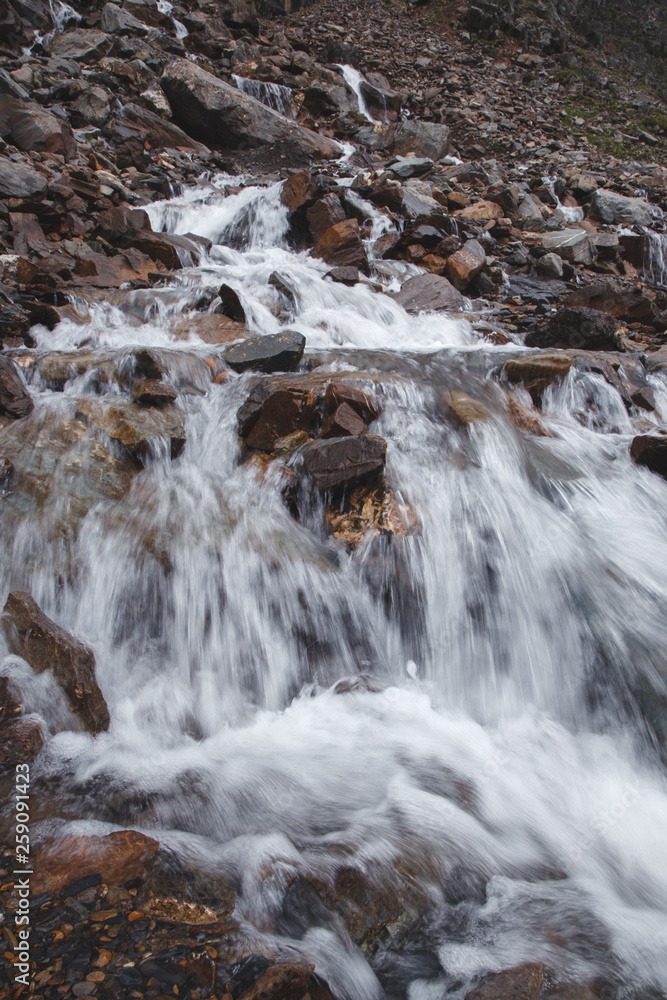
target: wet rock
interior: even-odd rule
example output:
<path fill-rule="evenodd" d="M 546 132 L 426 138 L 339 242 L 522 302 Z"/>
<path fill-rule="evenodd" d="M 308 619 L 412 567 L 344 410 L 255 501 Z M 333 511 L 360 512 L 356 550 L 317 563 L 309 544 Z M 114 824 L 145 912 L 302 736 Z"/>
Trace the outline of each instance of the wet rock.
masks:
<path fill-rule="evenodd" d="M 236 148 L 240 145 L 285 147 L 308 157 L 334 158 L 340 155 L 340 145 L 300 126 L 185 59 L 175 59 L 167 65 L 160 82 L 178 121 L 195 136 L 207 141 L 215 140 L 216 146 Z"/>
<path fill-rule="evenodd" d="M 113 40 L 105 32 L 94 29 L 74 28 L 62 33 L 56 34 L 51 44 L 50 51 L 52 56 L 59 59 L 81 61 L 92 63 L 97 61 L 108 53 Z"/>
<path fill-rule="evenodd" d="M 617 324 L 612 316 L 594 309 L 580 308 L 560 308 L 552 318 L 542 327 L 530 333 L 525 339 L 525 346 L 547 348 L 577 348 L 587 350 L 618 350 Z"/>
<path fill-rule="evenodd" d="M 209 314 L 193 313 L 180 319 L 170 330 L 177 339 L 188 339 L 192 336 L 198 337 L 206 343 L 211 345 L 226 344 L 249 338 L 249 331 L 245 325 L 221 314 Z"/>
<path fill-rule="evenodd" d="M 597 281 L 577 289 L 562 300 L 562 305 L 566 307 L 582 307 L 600 311 L 630 322 L 651 322 L 656 314 L 655 304 L 645 295 L 633 289 L 632 290 L 619 288 L 608 281 Z"/>
<path fill-rule="evenodd" d="M 14 419 L 18 419 L 29 415 L 34 410 L 34 404 L 31 396 L 21 380 L 14 364 L 6 358 L 0 357 L 0 413 Z"/>
<path fill-rule="evenodd" d="M 515 383 L 535 379 L 540 379 L 548 382 L 560 379 L 569 373 L 573 361 L 565 355 L 549 354 L 533 354 L 524 357 L 508 360 L 504 366 L 504 372 L 509 381 Z"/>
<path fill-rule="evenodd" d="M 482 403 L 460 390 L 452 390 L 444 394 L 444 400 L 453 421 L 459 427 L 469 426 L 474 423 L 485 422 L 491 418 L 491 414 L 488 408 Z"/>
<path fill-rule="evenodd" d="M 448 154 L 450 147 L 450 130 L 446 125 L 426 122 L 418 119 L 408 119 L 397 126 L 390 148 L 391 152 L 401 154 L 413 153 L 416 157 L 426 157 L 436 161 Z"/>
<path fill-rule="evenodd" d="M 380 417 L 381 408 L 377 398 L 345 382 L 334 382 L 327 385 L 324 401 L 324 410 L 327 415 L 333 414 L 342 404 L 346 404 L 354 410 L 365 423 L 369 424 Z"/>
<path fill-rule="evenodd" d="M 21 690 L 18 685 L 12 678 L 5 676 L 0 676 L 0 728 L 8 722 L 20 715 L 23 710 L 23 699 Z"/>
<path fill-rule="evenodd" d="M 652 222 L 659 214 L 659 210 L 642 199 L 627 197 L 606 189 L 597 189 L 592 198 L 592 206 L 602 221 L 608 224 L 632 226 L 632 225 L 651 226 Z"/>
<path fill-rule="evenodd" d="M 363 540 L 380 535 L 400 537 L 415 534 L 420 530 L 419 520 L 410 506 L 401 500 L 397 496 L 383 481 L 378 484 L 361 484 L 346 494 L 342 509 L 340 503 L 328 504 L 325 510 L 325 517 L 333 537 L 352 551 L 356 550 Z"/>
<path fill-rule="evenodd" d="M 323 237 L 327 230 L 339 223 L 345 221 L 345 213 L 340 198 L 337 194 L 331 193 L 318 200 L 308 208 L 306 215 L 311 235 L 316 243 Z"/>
<path fill-rule="evenodd" d="M 246 320 L 245 310 L 238 294 L 233 288 L 226 284 L 222 284 L 219 289 L 219 294 L 221 301 L 224 314 L 238 323 L 245 324 Z"/>
<path fill-rule="evenodd" d="M 307 991 L 308 984 L 315 967 L 303 961 L 297 961 L 288 963 L 277 963 L 264 970 L 255 983 L 240 996 L 238 1000 L 294 1000 L 303 996 Z"/>
<path fill-rule="evenodd" d="M 313 249 L 312 254 L 333 266 L 345 267 L 352 266 L 369 275 L 370 271 L 363 244 L 359 232 L 359 222 L 355 219 L 347 219 L 332 226 L 325 231 Z"/>
<path fill-rule="evenodd" d="M 81 719 L 86 729 L 95 735 L 108 729 L 110 720 L 107 705 L 97 683 L 95 675 L 95 659 L 92 651 L 47 617 L 41 610 L 29 593 L 16 591 L 9 594 L 2 614 L 2 624 L 8 646 L 11 652 L 25 659 L 38 674 L 50 668 L 55 679 L 65 692 L 73 710 Z"/>
<path fill-rule="evenodd" d="M 94 425 L 97 429 L 125 446 L 129 452 L 140 458 L 146 455 L 150 447 L 150 442 L 161 438 L 169 440 L 172 458 L 176 458 L 182 452 L 186 440 L 183 412 L 175 408 L 159 409 L 142 407 L 136 403 L 113 402 L 109 404 L 106 400 L 82 399 L 77 402 L 77 416 Z"/>
<path fill-rule="evenodd" d="M 464 303 L 462 295 L 445 277 L 433 274 L 424 274 L 410 278 L 403 284 L 400 291 L 395 297 L 395 301 L 409 312 L 414 313 L 422 311 L 437 311 L 441 310 L 454 311 L 461 309 Z"/>
<path fill-rule="evenodd" d="M 313 200 L 317 189 L 317 185 L 309 170 L 302 170 L 294 173 L 285 181 L 281 190 L 281 202 L 292 214 Z"/>
<path fill-rule="evenodd" d="M 108 886 L 119 886 L 131 880 L 142 878 L 146 873 L 148 863 L 158 849 L 157 841 L 137 831 L 125 830 L 102 836 L 67 837 L 56 843 L 38 851 L 35 860 L 35 874 L 31 880 L 31 888 L 35 894 L 47 893 L 53 896 L 63 893 L 69 887 L 87 876 L 100 875 Z"/>
<path fill-rule="evenodd" d="M 509 418 L 517 429 L 523 432 L 539 436 L 550 436 L 540 419 L 533 413 L 521 406 L 512 398 L 508 396 L 507 403 L 507 410 Z"/>
<path fill-rule="evenodd" d="M 279 334 L 250 338 L 225 353 L 224 360 L 235 372 L 254 370 L 266 373 L 293 371 L 297 369 L 305 349 L 305 336 L 295 331 L 285 331 Z"/>
<path fill-rule="evenodd" d="M 343 267 L 335 267 L 326 273 L 325 277 L 329 277 L 335 282 L 341 283 L 351 287 L 358 283 L 360 279 L 359 270 L 353 266 L 347 266 Z"/>
<path fill-rule="evenodd" d="M 35 759 L 43 747 L 44 741 L 44 735 L 41 725 L 36 719 L 20 718 L 8 722 L 0 728 L 0 768 L 14 768 L 19 764 L 29 762 Z"/>
<path fill-rule="evenodd" d="M 318 440 L 306 444 L 299 452 L 300 462 L 305 473 L 320 492 L 336 489 L 379 474 L 385 466 L 387 442 L 375 435 L 361 435 L 354 437 L 343 437 Z"/>
<path fill-rule="evenodd" d="M 122 248 L 133 247 L 155 261 L 160 261 L 171 270 L 177 270 L 186 267 L 195 266 L 199 261 L 203 247 L 199 242 L 187 236 L 163 233 L 154 233 L 145 229 L 128 231 L 119 241 Z"/>
<path fill-rule="evenodd" d="M 315 80 L 304 92 L 302 106 L 313 115 L 318 117 L 336 114 L 344 114 L 352 110 L 357 110 L 357 101 L 355 96 L 345 87 L 319 80 Z"/>
<path fill-rule="evenodd" d="M 630 451 L 631 458 L 636 464 L 644 466 L 667 480 L 667 437 L 648 435 L 639 435 L 633 439 Z"/>
<path fill-rule="evenodd" d="M 0 195 L 4 197 L 29 198 L 44 191 L 48 184 L 47 177 L 26 163 L 12 161 L 0 157 Z"/>
<path fill-rule="evenodd" d="M 307 390 L 278 388 L 260 401 L 252 413 L 248 404 L 239 411 L 240 432 L 248 448 L 255 450 L 269 452 L 273 450 L 277 441 L 297 431 L 308 430 L 313 420 L 315 405 L 315 395 Z"/>
<path fill-rule="evenodd" d="M 543 966 L 539 963 L 530 963 L 518 967 L 491 974 L 483 978 L 477 987 L 472 991 L 466 994 L 466 1000 L 536 1000 L 542 987 L 544 977 L 543 972 Z"/>
<path fill-rule="evenodd" d="M 446 271 L 447 276 L 454 287 L 463 291 L 468 285 L 484 268 L 486 261 L 486 254 L 480 243 L 476 240 L 468 240 L 460 249 L 447 258 Z"/>
<path fill-rule="evenodd" d="M 155 406 L 159 407 L 171 404 L 178 398 L 178 393 L 174 387 L 164 382 L 154 379 L 146 379 L 141 381 L 134 387 L 133 394 L 133 398 L 136 403 L 145 406 Z"/>
<path fill-rule="evenodd" d="M 324 438 L 350 436 L 360 435 L 366 432 L 366 425 L 360 416 L 351 406 L 346 403 L 341 403 L 333 413 L 328 417 L 323 426 L 320 436 Z"/>

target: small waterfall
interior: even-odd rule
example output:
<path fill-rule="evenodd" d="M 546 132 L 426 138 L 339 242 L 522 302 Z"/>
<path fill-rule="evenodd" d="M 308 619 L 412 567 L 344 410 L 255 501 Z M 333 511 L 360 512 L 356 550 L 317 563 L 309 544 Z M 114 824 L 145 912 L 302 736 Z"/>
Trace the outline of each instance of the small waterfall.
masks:
<path fill-rule="evenodd" d="M 44 36 L 38 31 L 35 32 L 34 40 L 30 46 L 22 49 L 23 56 L 30 56 L 35 46 L 40 45 L 44 51 L 48 49 L 55 35 L 62 32 L 69 21 L 81 21 L 81 16 L 72 6 L 59 0 L 49 0 L 49 5 L 51 17 L 53 25 L 53 29 Z"/>
<path fill-rule="evenodd" d="M 288 118 L 295 118 L 292 103 L 292 91 L 287 87 L 277 84 L 233 75 L 234 83 L 239 90 L 259 101 L 266 106 Z"/>
<path fill-rule="evenodd" d="M 362 85 L 364 78 L 362 74 L 352 66 L 337 64 L 340 70 L 346 83 L 355 94 L 357 98 L 359 111 L 371 124 L 375 121 L 369 111 L 362 91 Z"/>
<path fill-rule="evenodd" d="M 585 214 L 584 209 L 579 206 L 564 206 L 561 202 L 555 190 L 555 180 L 544 176 L 543 181 L 548 188 L 557 204 L 557 209 L 562 215 L 566 222 L 572 223 L 583 221 Z"/>
<path fill-rule="evenodd" d="M 157 7 L 160 12 L 170 17 L 174 30 L 176 38 L 182 39 L 188 36 L 188 32 L 186 28 L 182 23 L 172 16 L 172 12 L 173 6 L 170 0 L 158 0 Z"/>
<path fill-rule="evenodd" d="M 643 270 L 646 278 L 653 283 L 657 285 L 667 286 L 667 234 L 663 234 L 647 231 Z"/>

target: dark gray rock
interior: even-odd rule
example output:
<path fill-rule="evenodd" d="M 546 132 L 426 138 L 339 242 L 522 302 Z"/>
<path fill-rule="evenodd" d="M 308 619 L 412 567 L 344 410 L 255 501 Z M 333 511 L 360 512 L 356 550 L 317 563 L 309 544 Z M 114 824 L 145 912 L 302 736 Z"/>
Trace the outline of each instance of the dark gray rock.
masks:
<path fill-rule="evenodd" d="M 667 479 L 667 436 L 663 437 L 650 435 L 641 435 L 634 438 L 631 445 L 630 454 L 632 459 L 636 464 L 645 466 L 652 471 Z"/>
<path fill-rule="evenodd" d="M 409 119 L 400 123 L 396 129 L 390 148 L 391 152 L 401 154 L 413 153 L 418 157 L 424 157 L 434 160 L 438 160 L 447 154 L 450 148 L 450 130 L 446 125 L 422 121 L 418 119 Z"/>
<path fill-rule="evenodd" d="M 445 277 L 433 274 L 423 274 L 410 278 L 403 285 L 399 293 L 395 296 L 395 300 L 409 312 L 432 311 L 444 310 L 451 311 L 461 309 L 464 303 L 463 296 Z"/>
<path fill-rule="evenodd" d="M 44 191 L 47 185 L 47 178 L 27 163 L 16 162 L 0 158 L 0 195 L 6 197 L 29 198 Z"/>
<path fill-rule="evenodd" d="M 27 416 L 33 411 L 34 406 L 32 398 L 21 380 L 14 364 L 8 359 L 0 357 L 0 413 L 15 419 Z"/>
<path fill-rule="evenodd" d="M 318 491 L 324 492 L 348 485 L 381 473 L 386 463 L 386 442 L 380 436 L 363 434 L 356 436 L 350 436 L 317 440 L 304 445 L 299 452 L 299 461 L 304 472 Z"/>
<path fill-rule="evenodd" d="M 286 331 L 279 334 L 250 338 L 230 349 L 224 356 L 224 360 L 234 371 L 241 372 L 248 370 L 254 370 L 266 373 L 296 370 L 304 353 L 306 340 L 303 335 L 295 331 Z"/>
<path fill-rule="evenodd" d="M 526 346 L 545 348 L 576 348 L 586 350 L 617 350 L 619 346 L 616 321 L 611 315 L 589 308 L 560 308 L 543 327 L 529 333 L 525 340 Z"/>

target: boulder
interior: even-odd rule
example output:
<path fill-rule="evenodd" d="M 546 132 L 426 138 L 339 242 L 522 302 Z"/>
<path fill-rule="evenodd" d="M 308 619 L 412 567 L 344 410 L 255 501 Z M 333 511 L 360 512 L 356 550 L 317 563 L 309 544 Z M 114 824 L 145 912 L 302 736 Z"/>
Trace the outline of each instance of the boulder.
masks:
<path fill-rule="evenodd" d="M 55 679 L 65 692 L 73 710 L 81 719 L 86 729 L 95 735 L 108 729 L 110 720 L 106 703 L 95 678 L 95 659 L 92 651 L 48 618 L 41 610 L 29 593 L 16 591 L 9 594 L 2 614 L 2 623 L 9 650 L 26 660 L 35 671 L 40 672 L 50 669 Z"/>
<path fill-rule="evenodd" d="M 654 304 L 646 295 L 633 289 L 618 288 L 611 281 L 597 281 L 578 288 L 562 300 L 562 305 L 566 307 L 582 307 L 597 310 L 628 322 L 651 322 L 654 318 L 657 311 Z"/>
<path fill-rule="evenodd" d="M 107 54 L 113 41 L 104 30 L 76 28 L 55 35 L 50 47 L 50 53 L 53 58 L 64 60 L 80 60 L 86 63 L 95 62 Z"/>
<path fill-rule="evenodd" d="M 159 845 L 157 841 L 137 831 L 125 830 L 113 832 L 105 836 L 87 836 L 67 837 L 50 846 L 37 850 L 35 860 L 35 874 L 31 879 L 31 889 L 37 895 L 45 892 L 52 896 L 59 895 L 79 881 L 97 874 L 109 886 L 120 886 L 129 881 L 143 877 L 146 873 L 148 863 L 158 850 Z"/>
<path fill-rule="evenodd" d="M 236 148 L 240 146 L 271 146 L 296 151 L 307 157 L 338 158 L 342 148 L 335 142 L 309 131 L 214 76 L 188 60 L 179 58 L 171 61 L 166 67 L 160 82 L 173 110 L 175 118 L 194 136 L 210 142 L 215 146 Z"/>
<path fill-rule="evenodd" d="M 617 350 L 619 345 L 618 340 L 617 325 L 613 317 L 606 313 L 587 308 L 568 308 L 562 307 L 552 316 L 544 326 L 528 334 L 525 339 L 526 346 L 545 348 L 576 348 L 586 350 Z"/>
<path fill-rule="evenodd" d="M 486 262 L 486 254 L 481 244 L 476 240 L 468 240 L 460 249 L 447 258 L 446 269 L 447 276 L 456 289 L 463 290 L 482 271 Z"/>
<path fill-rule="evenodd" d="M 555 253 L 546 253 L 536 261 L 536 269 L 539 274 L 547 278 L 559 279 L 563 277 L 564 270 L 562 258 Z"/>
<path fill-rule="evenodd" d="M 8 722 L 0 730 L 0 769 L 13 768 L 20 764 L 34 760 L 42 749 L 44 742 L 44 734 L 38 719 L 19 718 Z"/>
<path fill-rule="evenodd" d="M 74 151 L 74 141 L 68 126 L 63 124 L 61 120 L 34 101 L 13 100 L 7 114 L 7 125 L 11 134 L 13 144 L 23 151 L 45 152 L 67 155 Z"/>
<path fill-rule="evenodd" d="M 182 451 L 186 441 L 183 411 L 173 407 L 163 409 L 141 406 L 136 403 L 116 402 L 108 402 L 98 399 L 84 399 L 79 400 L 77 404 L 77 417 L 91 424 L 104 434 L 124 445 L 130 453 L 141 459 L 148 453 L 151 442 L 161 438 L 169 440 L 172 458 L 176 458 Z"/>
<path fill-rule="evenodd" d="M 400 113 L 404 99 L 403 94 L 391 88 L 387 79 L 377 74 L 369 73 L 367 79 L 361 81 L 360 90 L 365 102 L 366 106 L 374 120 L 384 122 L 395 121 Z"/>
<path fill-rule="evenodd" d="M 627 197 L 606 189 L 597 189 L 592 198 L 592 206 L 601 220 L 607 224 L 631 226 L 650 226 L 655 218 L 660 215 L 660 210 L 642 199 Z"/>
<path fill-rule="evenodd" d="M 573 365 L 571 359 L 567 355 L 545 354 L 532 354 L 522 357 L 509 360 L 504 364 L 504 373 L 510 382 L 518 383 L 536 379 L 540 379 L 546 383 L 559 379 L 567 375 Z"/>
<path fill-rule="evenodd" d="M 20 715 L 23 710 L 23 700 L 22 693 L 17 683 L 10 677 L 4 676 L 0 676 L 0 728 L 8 722 Z"/>
<path fill-rule="evenodd" d="M 5 158 L 0 158 L 0 196 L 12 198 L 30 198 L 43 192 L 47 186 L 47 177 L 26 163 L 12 161 Z"/>
<path fill-rule="evenodd" d="M 630 456 L 635 463 L 646 467 L 652 471 L 667 479 L 667 436 L 641 435 L 633 439 L 630 450 Z"/>
<path fill-rule="evenodd" d="M 348 404 L 343 402 L 326 419 L 319 437 L 324 438 L 351 436 L 357 436 L 366 432 L 367 428 L 363 420 L 355 410 Z"/>
<path fill-rule="evenodd" d="M 324 403 L 324 412 L 328 415 L 333 414 L 342 404 L 346 404 L 358 414 L 364 422 L 371 423 L 380 416 L 381 408 L 376 398 L 357 388 L 345 382 L 335 382 L 329 384 L 326 389 Z"/>
<path fill-rule="evenodd" d="M 32 398 L 23 383 L 13 362 L 6 358 L 0 356 L 0 414 L 16 419 L 27 416 L 34 410 L 34 404 Z"/>
<path fill-rule="evenodd" d="M 297 369 L 303 355 L 306 341 L 303 335 L 295 331 L 285 331 L 279 334 L 249 338 L 225 353 L 224 360 L 235 372 L 254 370 L 266 373 L 293 371 Z"/>
<path fill-rule="evenodd" d="M 452 421 L 459 428 L 466 427 L 474 423 L 481 423 L 486 422 L 492 417 L 489 409 L 481 402 L 473 398 L 461 390 L 452 390 L 444 393 L 444 401 Z"/>
<path fill-rule="evenodd" d="M 129 102 L 123 107 L 123 117 L 126 122 L 131 122 L 136 128 L 138 134 L 154 148 L 159 150 L 172 148 L 188 152 L 193 150 L 205 156 L 210 153 L 208 146 L 196 140 L 172 122 L 166 121 L 159 115 L 148 108 Z"/>
<path fill-rule="evenodd" d="M 245 324 L 246 320 L 245 310 L 238 294 L 233 288 L 225 283 L 220 286 L 218 294 L 221 300 L 223 314 L 237 323 Z"/>
<path fill-rule="evenodd" d="M 378 435 L 364 435 L 322 439 L 311 442 L 303 446 L 298 454 L 303 471 L 318 491 L 323 492 L 349 485 L 379 474 L 383 470 L 386 460 L 386 442 Z"/>
<path fill-rule="evenodd" d="M 466 1000 L 537 1000 L 544 980 L 543 967 L 540 963 L 528 963 L 518 967 L 491 974 L 484 977 L 476 988 L 466 994 Z"/>
<path fill-rule="evenodd" d="M 145 379 L 136 384 L 133 390 L 133 400 L 140 405 L 147 406 L 157 406 L 159 407 L 171 404 L 178 398 L 178 393 L 174 387 L 164 382 L 154 379 Z"/>
<path fill-rule="evenodd" d="M 355 219 L 347 219 L 331 226 L 323 233 L 313 249 L 312 254 L 333 266 L 344 267 L 352 266 L 369 275 L 370 271 L 363 244 L 359 232 L 359 222 Z"/>
<path fill-rule="evenodd" d="M 505 216 L 505 210 L 499 205 L 492 201 L 483 200 L 479 200 L 466 207 L 455 212 L 455 216 L 465 219 L 484 222 L 499 219 Z"/>
<path fill-rule="evenodd" d="M 404 180 L 420 176 L 428 173 L 434 168 L 434 162 L 432 159 L 423 157 L 405 157 L 397 156 L 395 160 L 388 166 L 388 170 L 397 178 Z"/>
<path fill-rule="evenodd" d="M 284 183 L 281 192 L 281 202 L 292 214 L 314 200 L 317 184 L 309 170 L 300 170 L 290 175 Z"/>
<path fill-rule="evenodd" d="M 142 229 L 140 230 L 130 230 L 118 240 L 120 244 L 124 249 L 131 247 L 141 252 L 155 261 L 160 261 L 171 270 L 194 266 L 199 262 L 203 248 L 201 244 L 187 236 L 164 233 L 156 233 Z"/>
<path fill-rule="evenodd" d="M 315 405 L 315 395 L 307 390 L 288 388 L 278 388 L 271 392 L 259 405 L 252 420 L 247 417 L 248 407 L 242 408 L 239 412 L 239 420 L 241 432 L 246 444 L 250 449 L 268 452 L 272 451 L 277 441 L 296 431 L 309 429 L 313 420 Z"/>
<path fill-rule="evenodd" d="M 430 123 L 416 119 L 407 119 L 399 124 L 396 129 L 390 147 L 390 152 L 401 154 L 413 153 L 418 157 L 428 157 L 436 162 L 450 151 L 450 131 L 447 126 L 435 123 Z"/>
<path fill-rule="evenodd" d="M 111 108 L 107 93 L 104 89 L 98 86 L 93 86 L 81 94 L 72 105 L 73 110 L 84 122 L 100 128 L 105 125 L 111 114 Z"/>
<path fill-rule="evenodd" d="M 101 25 L 104 31 L 108 33 L 116 33 L 124 35 L 139 35 L 147 33 L 150 29 L 130 12 L 113 3 L 108 3 L 103 7 L 102 14 Z"/>
<path fill-rule="evenodd" d="M 346 266 L 344 267 L 335 267 L 326 273 L 325 277 L 331 278 L 332 281 L 344 284 L 351 287 L 358 283 L 360 279 L 360 275 L 358 269 L 353 266 Z"/>
<path fill-rule="evenodd" d="M 317 243 L 328 229 L 341 222 L 345 221 L 345 212 L 339 196 L 333 192 L 316 201 L 308 208 L 306 215 L 309 227 L 313 240 Z"/>
<path fill-rule="evenodd" d="M 412 277 L 403 284 L 400 291 L 395 297 L 395 301 L 409 312 L 414 313 L 422 311 L 437 311 L 441 310 L 452 311 L 462 309 L 464 302 L 462 295 L 445 277 L 430 273 Z"/>
<path fill-rule="evenodd" d="M 358 105 L 356 97 L 352 92 L 345 87 L 325 82 L 321 80 L 315 80 L 305 90 L 302 105 L 309 113 L 317 117 L 336 114 L 337 115 L 344 114 L 352 110 L 357 110 Z"/>
<path fill-rule="evenodd" d="M 575 229 L 545 234 L 543 238 L 543 246 L 563 259 L 573 263 L 587 264 L 592 262 L 596 253 L 593 239 L 586 231 Z"/>

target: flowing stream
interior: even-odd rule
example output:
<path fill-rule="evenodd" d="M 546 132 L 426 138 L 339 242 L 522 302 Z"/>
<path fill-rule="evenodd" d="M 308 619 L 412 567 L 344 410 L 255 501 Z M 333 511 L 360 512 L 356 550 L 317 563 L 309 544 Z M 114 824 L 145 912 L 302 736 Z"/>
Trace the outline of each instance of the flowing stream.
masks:
<path fill-rule="evenodd" d="M 411 267 L 386 261 L 373 279 L 351 288 L 326 280 L 327 265 L 288 247 L 288 222 L 278 185 L 226 195 L 222 178 L 148 209 L 154 228 L 209 237 L 214 249 L 165 288 L 106 297 L 85 321 L 37 331 L 38 351 L 93 349 L 128 366 L 136 345 L 162 350 L 180 387 L 188 443 L 174 462 L 158 440 L 126 497 L 83 503 L 79 471 L 94 462 L 95 436 L 66 437 L 79 401 L 99 389 L 92 373 L 72 377 L 59 393 L 32 375 L 36 406 L 24 455 L 50 483 L 42 505 L 7 494 L 0 526 L 1 590 L 28 589 L 46 613 L 94 647 L 99 682 L 112 714 L 111 731 L 94 739 L 79 730 L 55 686 L 9 655 L 2 669 L 20 679 L 29 711 L 39 712 L 52 731 L 33 780 L 56 788 L 33 835 L 139 828 L 205 868 L 226 874 L 237 886 L 237 915 L 267 938 L 311 959 L 339 998 L 460 998 L 480 973 L 540 960 L 561 983 L 604 982 L 609 998 L 667 996 L 667 786 L 656 743 L 665 735 L 665 651 L 667 647 L 667 483 L 629 461 L 632 422 L 619 395 L 597 375 L 574 372 L 546 394 L 542 419 L 550 436 L 526 435 L 510 422 L 497 368 L 516 347 L 494 347 L 480 339 L 466 318 L 407 314 L 388 294 Z M 246 373 L 218 386 L 201 372 L 213 350 L 197 336 L 196 302 L 224 281 L 238 291 L 254 333 L 296 328 L 307 336 L 306 364 L 314 377 L 357 374 L 382 401 L 383 412 L 373 431 L 388 440 L 388 480 L 419 520 L 420 531 L 405 537 L 370 537 L 352 554 L 325 534 L 318 511 L 298 524 L 281 501 L 278 475 L 241 463 L 235 416 L 256 377 Z M 410 919 L 370 956 L 359 951 L 343 928 L 300 903 L 294 886 L 334 874 L 343 867 L 358 869 L 382 885 L 408 874 Z M 443 392 L 460 388 L 487 405 L 492 418 L 457 431 L 443 414 Z M 667 380 L 650 376 L 660 411 L 667 416 Z M 59 438 L 59 455 L 49 467 L 39 448 Z M 193 319 L 188 340 L 176 338 L 184 317 Z M 291 296 L 268 283 L 276 271 Z"/>

